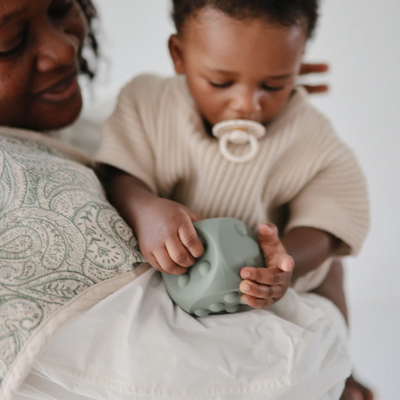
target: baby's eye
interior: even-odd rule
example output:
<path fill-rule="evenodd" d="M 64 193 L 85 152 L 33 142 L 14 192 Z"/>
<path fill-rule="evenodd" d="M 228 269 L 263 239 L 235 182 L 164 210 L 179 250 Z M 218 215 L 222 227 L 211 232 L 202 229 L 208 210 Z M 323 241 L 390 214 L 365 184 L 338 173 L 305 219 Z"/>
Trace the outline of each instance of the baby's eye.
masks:
<path fill-rule="evenodd" d="M 225 88 L 229 87 L 234 83 L 232 82 L 220 83 L 216 83 L 211 81 L 209 82 L 211 86 L 218 88 Z"/>
<path fill-rule="evenodd" d="M 66 17 L 69 13 L 73 6 L 73 0 L 54 0 L 50 6 L 48 10 L 48 14 L 51 18 L 56 19 L 60 19 Z"/>
<path fill-rule="evenodd" d="M 275 87 L 264 84 L 263 85 L 262 83 L 261 88 L 266 91 L 273 92 L 279 91 L 284 89 L 284 86 Z"/>
<path fill-rule="evenodd" d="M 0 57 L 10 57 L 16 55 L 24 50 L 26 42 L 26 37 L 25 33 L 21 33 L 21 34 L 0 44 Z"/>

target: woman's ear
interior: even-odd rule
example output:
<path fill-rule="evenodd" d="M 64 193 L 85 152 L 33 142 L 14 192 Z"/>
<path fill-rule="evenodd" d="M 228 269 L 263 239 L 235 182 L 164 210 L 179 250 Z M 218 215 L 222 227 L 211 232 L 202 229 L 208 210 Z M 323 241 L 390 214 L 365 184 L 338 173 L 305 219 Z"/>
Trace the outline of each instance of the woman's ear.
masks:
<path fill-rule="evenodd" d="M 177 35 L 171 35 L 169 39 L 168 45 L 170 54 L 171 57 L 174 65 L 175 71 L 178 74 L 185 74 L 185 67 L 183 54 L 182 47 L 182 43 L 181 38 Z"/>

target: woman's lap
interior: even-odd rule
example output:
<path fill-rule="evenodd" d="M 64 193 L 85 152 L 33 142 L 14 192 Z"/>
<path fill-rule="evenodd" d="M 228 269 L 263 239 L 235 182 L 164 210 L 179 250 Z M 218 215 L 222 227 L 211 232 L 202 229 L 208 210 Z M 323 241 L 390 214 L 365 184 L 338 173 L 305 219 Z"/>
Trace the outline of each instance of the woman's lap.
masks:
<path fill-rule="evenodd" d="M 206 399 L 300 399 L 338 399 L 346 377 L 350 374 L 351 365 L 347 347 L 347 330 L 342 316 L 330 302 L 315 295 L 299 295 L 291 289 L 284 298 L 269 310 L 253 310 L 235 314 L 193 318 L 174 305 L 168 296 L 158 273 L 150 270 L 70 323 L 54 338 L 34 366 L 43 376 L 80 395 L 92 398 L 128 399 L 173 399 L 177 398 Z"/>

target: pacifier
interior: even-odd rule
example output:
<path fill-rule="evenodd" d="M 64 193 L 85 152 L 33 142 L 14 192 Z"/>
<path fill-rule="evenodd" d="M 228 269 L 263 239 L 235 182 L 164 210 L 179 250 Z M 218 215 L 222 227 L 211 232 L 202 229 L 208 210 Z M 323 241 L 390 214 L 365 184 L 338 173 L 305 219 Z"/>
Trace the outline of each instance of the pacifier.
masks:
<path fill-rule="evenodd" d="M 213 127 L 212 132 L 215 137 L 219 139 L 219 149 L 223 156 L 228 160 L 235 163 L 243 163 L 251 160 L 256 157 L 259 150 L 259 145 L 258 140 L 264 136 L 266 132 L 264 126 L 256 122 L 248 120 L 227 120 L 229 121 L 224 121 L 217 124 Z M 232 154 L 228 148 L 229 143 L 238 144 L 240 145 L 249 144 L 251 149 L 243 155 L 239 156 Z"/>

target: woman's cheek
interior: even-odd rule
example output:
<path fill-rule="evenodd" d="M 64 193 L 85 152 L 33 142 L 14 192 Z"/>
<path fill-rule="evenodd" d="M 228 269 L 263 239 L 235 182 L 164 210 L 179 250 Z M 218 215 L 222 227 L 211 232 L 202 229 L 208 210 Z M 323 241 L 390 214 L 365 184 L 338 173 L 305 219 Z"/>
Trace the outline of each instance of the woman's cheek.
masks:
<path fill-rule="evenodd" d="M 23 57 L 21 57 L 14 60 L 4 60 L 0 59 L 0 125 L 20 125 L 21 121 L 20 120 L 25 117 L 25 112 L 31 95 L 30 92 L 30 83 L 32 80 L 32 71 L 33 67 L 30 61 Z"/>
<path fill-rule="evenodd" d="M 25 63 L 20 60 L 17 62 L 4 61 L 0 60 L 0 77 L 4 77 L 0 83 L 0 99 L 8 101 L 17 101 L 22 100 L 23 97 L 29 94 L 29 84 L 31 73 L 31 66 L 26 65 Z"/>

